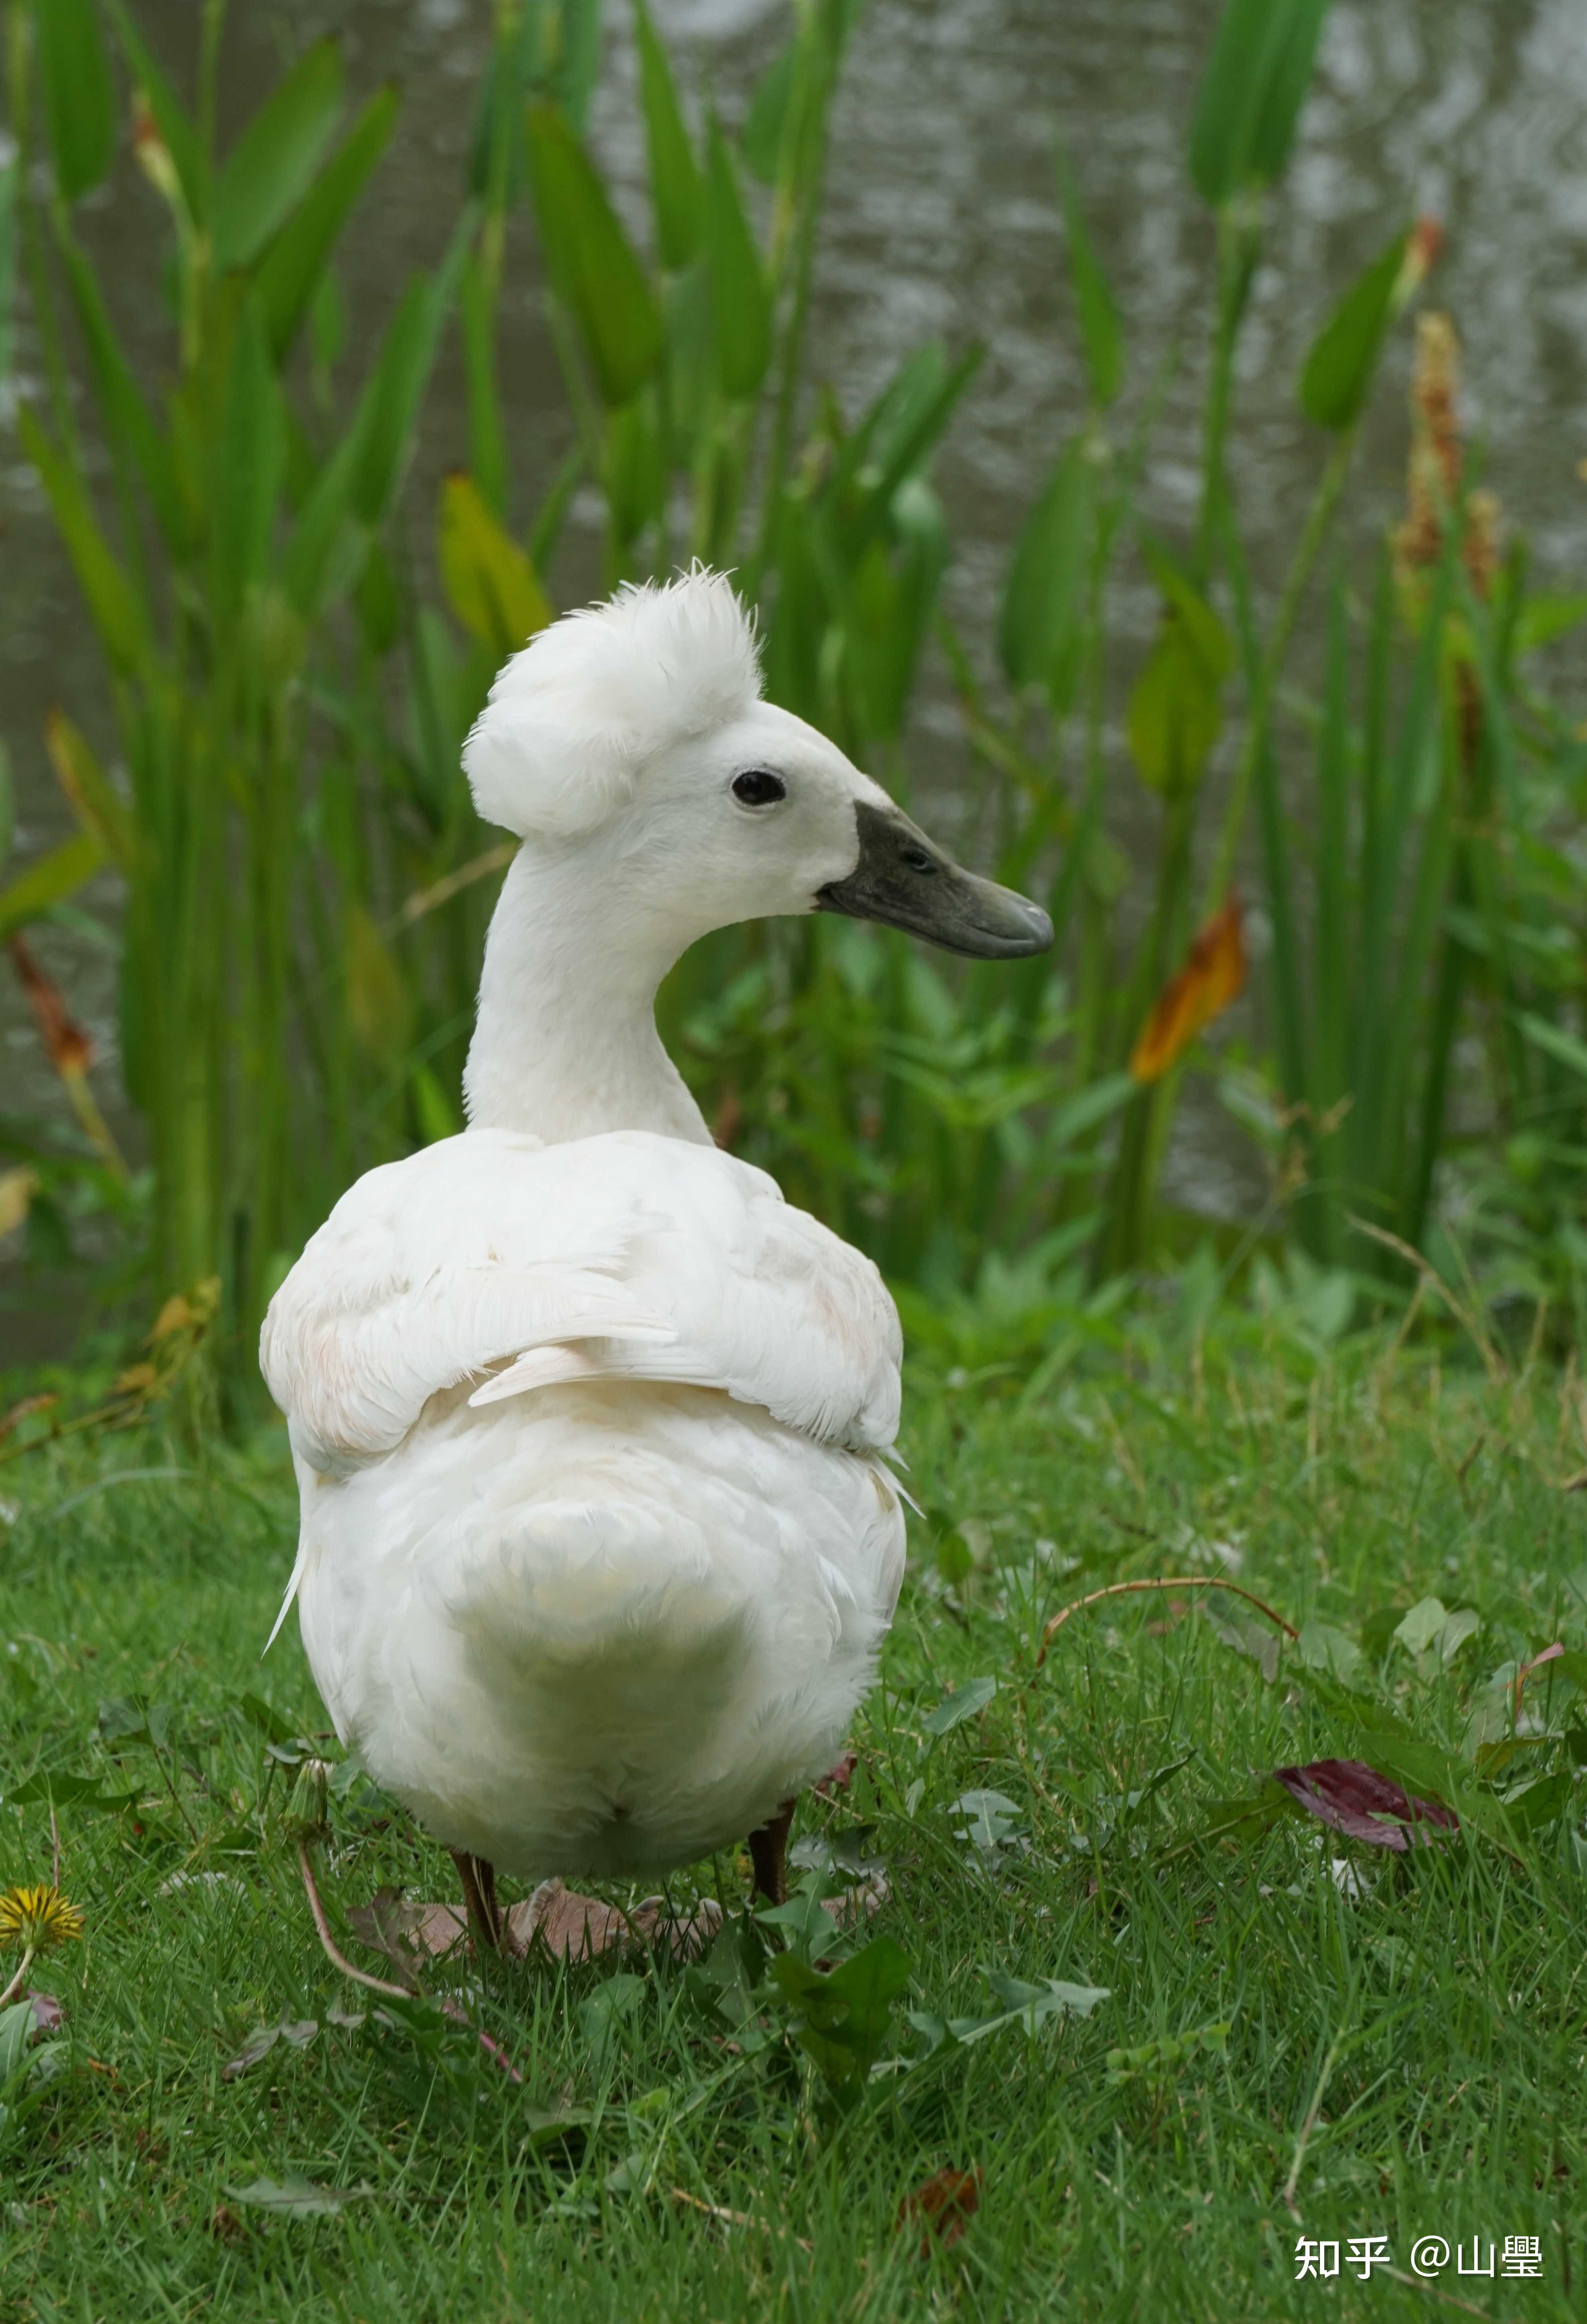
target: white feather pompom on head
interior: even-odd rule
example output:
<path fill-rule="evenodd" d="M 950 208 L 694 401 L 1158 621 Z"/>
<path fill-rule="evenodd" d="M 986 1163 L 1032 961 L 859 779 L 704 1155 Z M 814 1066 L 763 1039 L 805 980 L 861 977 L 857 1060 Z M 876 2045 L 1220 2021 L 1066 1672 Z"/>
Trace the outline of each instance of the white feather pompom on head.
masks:
<path fill-rule="evenodd" d="M 610 601 L 565 615 L 540 632 L 500 670 L 464 748 L 463 763 L 480 816 L 525 837 L 568 841 L 593 831 L 627 805 L 645 761 L 660 751 L 741 715 L 760 697 L 761 678 L 752 623 L 727 576 L 698 566 L 667 585 L 624 585 Z"/>

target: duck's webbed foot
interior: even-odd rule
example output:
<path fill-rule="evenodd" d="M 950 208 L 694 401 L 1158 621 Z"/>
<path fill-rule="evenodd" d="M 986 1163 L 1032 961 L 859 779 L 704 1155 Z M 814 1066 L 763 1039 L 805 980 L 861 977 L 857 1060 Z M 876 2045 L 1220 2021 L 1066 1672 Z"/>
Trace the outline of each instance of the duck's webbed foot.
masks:
<path fill-rule="evenodd" d="M 500 1952 L 503 1950 L 504 1917 L 496 1901 L 494 1866 L 487 1860 L 459 1850 L 451 1850 L 463 1888 L 469 1925 L 476 1948 Z"/>
<path fill-rule="evenodd" d="M 767 1823 L 749 1835 L 749 1846 L 753 1870 L 755 1893 L 775 1905 L 787 1902 L 786 1851 L 796 1802 L 790 1797 Z"/>

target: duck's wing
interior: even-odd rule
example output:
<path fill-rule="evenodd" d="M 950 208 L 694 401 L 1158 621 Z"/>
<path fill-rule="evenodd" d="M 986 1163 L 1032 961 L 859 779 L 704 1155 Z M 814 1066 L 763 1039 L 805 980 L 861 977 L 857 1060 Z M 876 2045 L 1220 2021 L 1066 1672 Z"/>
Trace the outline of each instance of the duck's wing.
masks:
<path fill-rule="evenodd" d="M 262 1334 L 261 1368 L 301 1453 L 319 1471 L 345 1471 L 393 1450 L 434 1394 L 478 1379 L 473 1403 L 488 1403 L 574 1379 L 649 1379 L 715 1388 L 818 1438 L 885 1451 L 897 1431 L 901 1340 L 895 1309 L 873 1266 L 806 1214 L 787 1206 L 770 1178 L 722 1153 L 644 1132 L 617 1132 L 551 1148 L 510 1131 L 473 1130 L 366 1175 L 343 1197 L 275 1296 Z"/>

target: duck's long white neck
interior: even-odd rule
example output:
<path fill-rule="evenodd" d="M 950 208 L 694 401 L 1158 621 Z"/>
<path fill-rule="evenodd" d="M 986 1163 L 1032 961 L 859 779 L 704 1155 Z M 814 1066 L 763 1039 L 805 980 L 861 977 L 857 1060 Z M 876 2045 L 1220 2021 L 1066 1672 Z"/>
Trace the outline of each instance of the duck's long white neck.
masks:
<path fill-rule="evenodd" d="M 510 869 L 487 936 L 475 1032 L 465 1074 L 465 1096 L 471 1126 L 509 1128 L 559 1143 L 617 1129 L 642 1129 L 696 1143 L 712 1143 L 705 1120 L 660 1040 L 653 1016 L 658 984 L 687 942 L 689 934 L 648 912 L 616 860 L 606 863 L 588 850 L 543 852 L 526 843 Z"/>

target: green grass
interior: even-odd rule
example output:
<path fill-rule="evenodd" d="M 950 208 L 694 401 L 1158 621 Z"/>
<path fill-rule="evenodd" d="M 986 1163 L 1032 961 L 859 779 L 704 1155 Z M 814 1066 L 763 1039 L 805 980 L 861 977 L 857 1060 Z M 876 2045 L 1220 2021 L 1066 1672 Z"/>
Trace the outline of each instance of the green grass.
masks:
<path fill-rule="evenodd" d="M 31 1456 L 0 1473 L 22 1508 L 0 1553 L 0 1884 L 49 1876 L 49 1814 L 9 1797 L 36 1767 L 140 1794 L 137 1817 L 61 1804 L 62 1886 L 88 1913 L 87 1939 L 42 1962 L 35 1978 L 66 2003 L 64 2067 L 0 2148 L 0 2316 L 7 2319 L 579 2319 L 1432 2316 L 1435 2292 L 1498 2319 L 1587 2315 L 1587 2255 L 1581 2247 L 1587 1886 L 1578 1797 L 1507 1850 L 1490 1836 L 1392 1859 L 1287 1815 L 1251 1842 L 1197 1840 L 1210 1809 L 1278 1765 L 1357 1749 L 1393 1715 L 1449 1757 L 1459 1795 L 1503 1831 L 1462 1740 L 1504 1664 L 1586 1631 L 1587 1500 L 1558 1490 L 1582 1457 L 1577 1391 L 1552 1377 L 1498 1382 L 1366 1340 L 1320 1356 L 1273 1328 L 1232 1323 L 1196 1359 L 1117 1357 L 1025 1415 L 991 1382 L 917 1381 L 909 1452 L 927 1508 L 881 1683 L 855 1736 L 864 1769 L 846 1803 L 800 1811 L 800 1837 L 869 1821 L 893 1891 L 873 1929 L 909 1955 L 914 2011 L 970 2018 L 993 2010 L 981 1971 L 1109 1987 L 1105 2003 L 880 2078 L 840 2122 L 775 2003 L 734 2045 L 676 1968 L 493 1966 L 477 2006 L 525 2077 L 512 2088 L 464 2028 L 326 2022 L 360 2002 L 315 1944 L 286 1833 L 291 1770 L 268 1775 L 241 1695 L 263 1694 L 294 1729 L 324 1726 L 294 1634 L 257 1662 L 290 1561 L 293 1517 L 281 1436 L 198 1457 L 144 1434 Z M 1447 1669 L 1389 1641 L 1343 1689 L 1288 1649 L 1271 1681 L 1185 1597 L 1115 1597 L 1074 1618 L 1032 1678 L 1043 1623 L 1067 1600 L 1120 1578 L 1225 1571 L 1220 1543 L 1239 1554 L 1241 1582 L 1282 1611 L 1383 1646 L 1381 1610 L 1434 1595 L 1482 1620 Z M 1541 2238 L 1541 2282 L 1495 2281 L 1296 2282 L 1287 2184 L 1307 2236 L 1385 2235 L 1406 2277 L 1416 2236 Z M 324 1884 L 337 1916 L 388 1881 L 448 1895 L 449 1864 L 364 1786 L 338 1802 Z M 945 2165 L 983 2172 L 980 2212 L 949 2249 L 894 2231 L 900 2199 Z M 283 2218 L 240 2204 L 227 2190 L 294 2175 L 365 2192 L 332 2218 Z M 174 1804 L 146 1744 L 105 1741 L 98 1706 L 137 1692 L 170 1708 Z M 1571 1765 L 1572 1686 L 1540 1671 L 1526 1700 L 1561 1741 L 1527 1744 L 1507 1767 Z M 1011 1840 L 979 1854 L 954 1831 L 967 1791 L 1002 1794 Z M 952 1684 L 997 1677 L 989 1707 L 938 1735 L 925 1726 Z M 223 2080 L 247 2034 L 285 2018 L 321 2029 Z M 915 2060 L 925 2042 L 899 2010 L 884 2054 Z M 1224 2024 L 1226 2044 L 1151 2048 Z M 564 2137 L 542 2127 L 558 2108 L 586 2118 Z M 1129 1795 L 1184 1760 L 1131 1813 Z M 1123 2078 L 1109 2052 L 1147 2052 Z M 225 1877 L 171 1887 L 184 1867 Z"/>

